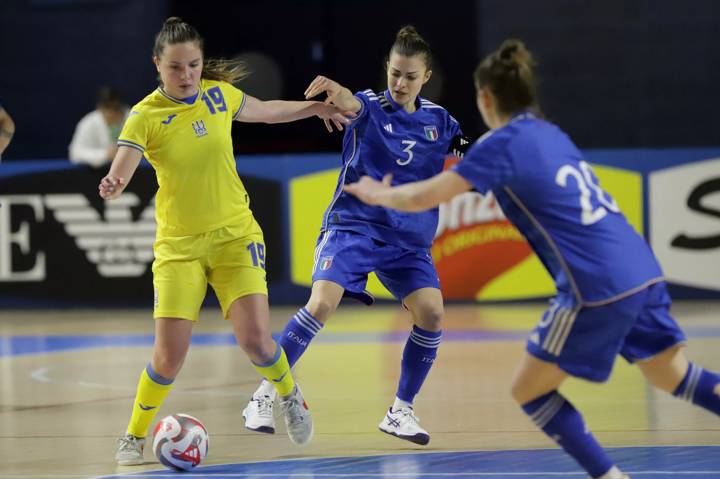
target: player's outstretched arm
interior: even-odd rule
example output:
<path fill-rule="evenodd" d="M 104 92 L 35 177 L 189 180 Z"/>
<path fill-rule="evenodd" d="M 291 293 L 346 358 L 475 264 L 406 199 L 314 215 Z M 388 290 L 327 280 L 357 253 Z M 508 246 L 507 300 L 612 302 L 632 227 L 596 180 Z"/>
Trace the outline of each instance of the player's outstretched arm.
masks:
<path fill-rule="evenodd" d="M 392 175 L 386 175 L 381 182 L 364 175 L 358 182 L 345 185 L 343 189 L 368 204 L 386 207 L 402 211 L 422 211 L 433 208 L 461 193 L 469 190 L 473 187 L 468 181 L 453 171 L 445 171 L 431 178 L 422 181 L 402 184 L 395 187 L 391 186 Z"/>
<path fill-rule="evenodd" d="M 331 122 L 339 130 L 343 130 L 343 125 L 350 124 L 355 113 L 342 110 L 336 106 L 314 101 L 288 101 L 280 100 L 262 101 L 248 95 L 242 111 L 238 117 L 238 121 L 245 122 L 284 123 L 315 116 L 324 120 L 328 130 L 332 132 Z"/>
<path fill-rule="evenodd" d="M 356 113 L 362 108 L 361 102 L 353 95 L 351 91 L 338 83 L 324 76 L 318 76 L 310 83 L 305 92 L 305 98 L 310 99 L 324 92 L 327 94 L 326 103 L 331 103 L 344 111 L 348 111 Z"/>
<path fill-rule="evenodd" d="M 112 162 L 109 173 L 101 181 L 99 185 L 99 195 L 106 200 L 116 199 L 122 192 L 130 181 L 140 162 L 143 154 L 137 149 L 125 146 L 120 146 Z"/>

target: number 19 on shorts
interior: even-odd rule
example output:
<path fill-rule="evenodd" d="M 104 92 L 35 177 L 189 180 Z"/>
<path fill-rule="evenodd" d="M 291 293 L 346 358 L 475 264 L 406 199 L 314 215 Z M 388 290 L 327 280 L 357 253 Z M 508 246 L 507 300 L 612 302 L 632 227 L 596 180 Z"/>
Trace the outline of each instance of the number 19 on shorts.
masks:
<path fill-rule="evenodd" d="M 256 242 L 252 242 L 248 244 L 247 248 L 250 252 L 253 264 L 255 267 L 259 267 L 265 270 L 265 245 L 262 243 Z"/>

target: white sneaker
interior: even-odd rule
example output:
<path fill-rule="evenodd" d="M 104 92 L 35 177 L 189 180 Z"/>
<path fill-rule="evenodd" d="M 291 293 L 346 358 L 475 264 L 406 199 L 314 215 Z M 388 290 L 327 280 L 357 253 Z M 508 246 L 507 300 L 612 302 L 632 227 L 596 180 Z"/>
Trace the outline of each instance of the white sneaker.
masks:
<path fill-rule="evenodd" d="M 420 445 L 425 445 L 429 443 L 430 438 L 429 433 L 419 426 L 419 419 L 416 417 L 412 408 L 403 407 L 395 410 L 391 406 L 383 420 L 379 425 L 380 431 Z"/>
<path fill-rule="evenodd" d="M 307 405 L 297 385 L 296 385 L 292 392 L 288 397 L 281 399 L 280 403 L 284 416 L 288 435 L 293 443 L 300 445 L 304 445 L 310 442 L 313 436 L 313 422 Z"/>
<path fill-rule="evenodd" d="M 275 434 L 275 423 L 273 409 L 277 392 L 273 386 L 268 393 L 262 384 L 251 398 L 248 404 L 242 413 L 245 423 L 246 428 L 253 431 L 271 434 Z"/>
<path fill-rule="evenodd" d="M 120 465 L 124 466 L 131 465 L 140 465 L 144 464 L 144 458 L 143 453 L 145 442 L 145 438 L 138 438 L 132 435 L 128 434 L 117 440 L 118 445 L 115 457 L 116 462 Z"/>

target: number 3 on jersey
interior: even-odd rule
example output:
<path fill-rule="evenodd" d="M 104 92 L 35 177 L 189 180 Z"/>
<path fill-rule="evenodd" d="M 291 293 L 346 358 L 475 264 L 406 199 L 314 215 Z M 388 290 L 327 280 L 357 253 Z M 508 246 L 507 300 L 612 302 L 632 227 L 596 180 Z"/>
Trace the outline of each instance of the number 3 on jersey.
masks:
<path fill-rule="evenodd" d="M 560 168 L 556 175 L 555 180 L 558 185 L 565 188 L 568 187 L 568 178 L 573 176 L 580 192 L 580 196 L 579 200 L 582 211 L 581 216 L 581 221 L 583 225 L 590 225 L 595 223 L 607 215 L 607 210 L 617 213 L 619 212 L 619 207 L 613 198 L 604 191 L 600 187 L 595 181 L 592 169 L 588 163 L 584 161 L 579 161 L 580 171 L 573 166 L 567 165 Z M 592 189 L 595 193 L 596 198 L 600 205 L 592 206 Z"/>
<path fill-rule="evenodd" d="M 416 145 L 417 141 L 407 140 L 402 140 L 402 145 L 408 145 L 402 150 L 408 155 L 407 159 L 396 159 L 396 163 L 401 166 L 405 166 L 411 162 L 413 158 L 412 148 Z"/>

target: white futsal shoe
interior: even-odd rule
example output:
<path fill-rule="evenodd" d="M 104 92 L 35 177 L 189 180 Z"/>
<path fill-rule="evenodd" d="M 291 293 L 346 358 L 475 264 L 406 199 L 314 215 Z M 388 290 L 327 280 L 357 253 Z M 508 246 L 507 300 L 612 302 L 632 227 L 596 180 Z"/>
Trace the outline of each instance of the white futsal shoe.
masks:
<path fill-rule="evenodd" d="M 307 405 L 298 386 L 296 384 L 291 394 L 280 400 L 280 405 L 284 415 L 288 435 L 293 443 L 300 445 L 304 445 L 310 442 L 313 436 L 313 422 Z"/>
<path fill-rule="evenodd" d="M 143 453 L 145 442 L 145 438 L 137 438 L 132 435 L 128 434 L 116 440 L 118 444 L 115 456 L 116 463 L 121 466 L 136 465 L 140 465 L 144 464 L 144 458 Z"/>
<path fill-rule="evenodd" d="M 277 393 L 276 389 L 266 381 L 264 380 L 252 396 L 248 404 L 241 414 L 245 420 L 245 427 L 250 430 L 270 434 L 275 434 L 274 404 Z"/>
<path fill-rule="evenodd" d="M 408 407 L 403 407 L 395 409 L 391 406 L 379 426 L 380 431 L 420 445 L 425 445 L 429 443 L 430 438 L 429 433 L 419 426 L 419 420 L 415 415 L 413 409 Z"/>

